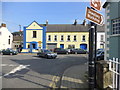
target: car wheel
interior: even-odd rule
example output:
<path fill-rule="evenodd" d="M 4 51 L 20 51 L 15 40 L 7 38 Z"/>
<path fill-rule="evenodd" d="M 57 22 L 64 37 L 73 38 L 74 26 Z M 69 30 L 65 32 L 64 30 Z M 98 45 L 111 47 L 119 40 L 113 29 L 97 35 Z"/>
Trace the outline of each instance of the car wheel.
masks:
<path fill-rule="evenodd" d="M 102 59 L 98 58 L 97 58 L 98 61 Z"/>
<path fill-rule="evenodd" d="M 10 53 L 10 55 L 13 55 L 13 53 Z"/>
<path fill-rule="evenodd" d="M 78 54 L 76 51 L 75 54 Z"/>
<path fill-rule="evenodd" d="M 48 56 L 46 54 L 45 57 L 46 58 L 48 59 Z"/>
<path fill-rule="evenodd" d="M 0 54 L 3 55 L 3 53 Z"/>

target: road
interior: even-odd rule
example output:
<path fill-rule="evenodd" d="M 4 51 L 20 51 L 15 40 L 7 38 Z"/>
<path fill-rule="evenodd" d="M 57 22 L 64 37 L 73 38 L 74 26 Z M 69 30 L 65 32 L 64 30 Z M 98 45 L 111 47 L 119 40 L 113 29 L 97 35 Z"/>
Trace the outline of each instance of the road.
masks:
<path fill-rule="evenodd" d="M 2 88 L 48 88 L 52 87 L 52 84 L 55 80 L 56 84 L 56 87 L 60 87 L 61 82 L 61 78 L 65 70 L 72 66 L 79 65 L 84 65 L 87 61 L 86 56 L 85 54 L 79 55 L 81 54 L 74 55 L 76 54 L 71 54 L 69 55 L 57 55 L 59 56 L 55 59 L 47 59 L 38 57 L 35 55 L 17 55 L 13 56 L 5 55 L 1 56 L 2 58 L 2 65 L 1 63 L 2 70 L 2 74 L 0 78 L 2 78 Z M 80 69 L 82 69 L 81 67 Z"/>

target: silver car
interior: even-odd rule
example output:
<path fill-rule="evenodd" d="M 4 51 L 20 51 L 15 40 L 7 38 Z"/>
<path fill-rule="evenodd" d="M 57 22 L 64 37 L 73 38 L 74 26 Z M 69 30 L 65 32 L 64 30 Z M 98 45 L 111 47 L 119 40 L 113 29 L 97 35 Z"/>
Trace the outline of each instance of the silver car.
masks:
<path fill-rule="evenodd" d="M 40 57 L 44 57 L 48 59 L 49 58 L 54 58 L 54 60 L 57 56 L 57 53 L 53 53 L 52 51 L 48 50 L 41 50 L 36 54 Z"/>

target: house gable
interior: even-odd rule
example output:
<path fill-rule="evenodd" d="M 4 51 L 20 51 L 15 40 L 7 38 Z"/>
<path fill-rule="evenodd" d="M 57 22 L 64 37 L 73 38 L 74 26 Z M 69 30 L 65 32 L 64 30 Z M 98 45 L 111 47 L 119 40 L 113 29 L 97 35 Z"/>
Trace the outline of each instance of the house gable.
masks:
<path fill-rule="evenodd" d="M 39 25 L 35 20 L 34 22 L 33 22 L 27 27 L 25 28 L 28 29 L 43 29 L 43 27 Z"/>

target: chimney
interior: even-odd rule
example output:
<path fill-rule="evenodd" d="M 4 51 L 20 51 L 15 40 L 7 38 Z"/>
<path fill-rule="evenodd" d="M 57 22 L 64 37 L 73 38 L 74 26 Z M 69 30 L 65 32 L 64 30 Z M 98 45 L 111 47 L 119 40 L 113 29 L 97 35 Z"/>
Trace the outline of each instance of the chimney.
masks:
<path fill-rule="evenodd" d="M 3 23 L 2 22 L 1 27 L 6 27 L 6 25 L 7 24 Z"/>
<path fill-rule="evenodd" d="M 46 20 L 46 27 L 48 24 L 48 20 Z"/>
<path fill-rule="evenodd" d="M 77 25 L 77 19 L 75 19 L 74 24 L 75 25 Z"/>
<path fill-rule="evenodd" d="M 84 18 L 83 25 L 86 26 L 86 20 Z"/>

